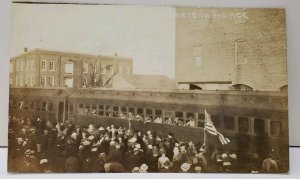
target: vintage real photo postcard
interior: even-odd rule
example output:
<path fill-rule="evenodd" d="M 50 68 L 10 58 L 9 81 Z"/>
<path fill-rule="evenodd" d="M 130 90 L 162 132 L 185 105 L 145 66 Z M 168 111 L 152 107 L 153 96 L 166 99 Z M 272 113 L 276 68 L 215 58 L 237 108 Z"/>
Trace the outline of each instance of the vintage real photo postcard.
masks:
<path fill-rule="evenodd" d="M 286 24 L 285 9 L 220 8 L 114 5 L 46 4 L 24 3 L 13 3 L 10 70 L 8 171 L 15 173 L 88 173 L 134 172 L 175 173 L 181 172 L 192 173 L 285 173 L 289 171 L 287 68 Z"/>

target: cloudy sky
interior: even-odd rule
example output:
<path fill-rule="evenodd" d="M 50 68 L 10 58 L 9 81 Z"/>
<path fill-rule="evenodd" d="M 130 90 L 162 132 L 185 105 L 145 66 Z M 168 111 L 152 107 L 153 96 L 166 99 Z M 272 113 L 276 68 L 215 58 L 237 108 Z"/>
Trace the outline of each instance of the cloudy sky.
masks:
<path fill-rule="evenodd" d="M 119 6 L 97 5 L 82 5 L 26 4 L 13 4 L 12 27 L 12 36 L 11 55 L 15 56 L 22 53 L 25 46 L 29 51 L 36 48 L 77 52 L 99 55 L 113 55 L 117 52 L 119 56 L 129 57 L 133 58 L 134 64 L 134 73 L 145 74 L 164 74 L 174 79 L 175 49 L 175 9 L 168 7 Z"/>

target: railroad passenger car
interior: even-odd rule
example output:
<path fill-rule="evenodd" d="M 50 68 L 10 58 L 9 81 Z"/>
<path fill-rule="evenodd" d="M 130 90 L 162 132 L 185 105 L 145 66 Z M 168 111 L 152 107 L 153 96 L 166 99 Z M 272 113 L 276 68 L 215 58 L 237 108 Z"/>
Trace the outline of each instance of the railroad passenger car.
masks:
<path fill-rule="evenodd" d="M 11 88 L 10 95 L 10 115 L 26 116 L 27 115 L 34 117 L 38 116 L 50 120 L 60 122 L 67 120 L 72 121 L 75 125 L 87 126 L 92 123 L 101 126 L 114 125 L 119 126 L 128 127 L 130 118 L 131 128 L 143 131 L 152 130 L 164 136 L 172 132 L 178 140 L 192 141 L 196 143 L 203 143 L 204 110 L 207 110 L 216 128 L 225 136 L 231 140 L 229 144 L 222 146 L 217 137 L 207 134 L 207 139 L 208 145 L 224 148 L 227 150 L 241 151 L 244 153 L 255 155 L 265 155 L 273 149 L 275 151 L 286 157 L 288 153 L 288 119 L 287 96 L 287 92 L 267 92 L 251 91 L 247 92 L 231 91 L 180 91 L 182 90 L 171 91 L 124 90 L 102 89 L 71 89 L 62 88 L 58 89 L 30 88 Z"/>

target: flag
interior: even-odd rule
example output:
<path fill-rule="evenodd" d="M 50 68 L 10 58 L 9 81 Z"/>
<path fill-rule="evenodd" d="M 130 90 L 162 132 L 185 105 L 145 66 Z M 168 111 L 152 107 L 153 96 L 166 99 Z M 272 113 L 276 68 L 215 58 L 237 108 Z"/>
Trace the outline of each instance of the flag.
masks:
<path fill-rule="evenodd" d="M 221 133 L 217 131 L 213 123 L 210 118 L 210 116 L 206 111 L 205 109 L 205 125 L 204 130 L 211 134 L 215 136 L 218 136 L 219 139 L 222 144 L 223 145 L 227 144 L 231 141 L 228 138 L 224 137 Z"/>

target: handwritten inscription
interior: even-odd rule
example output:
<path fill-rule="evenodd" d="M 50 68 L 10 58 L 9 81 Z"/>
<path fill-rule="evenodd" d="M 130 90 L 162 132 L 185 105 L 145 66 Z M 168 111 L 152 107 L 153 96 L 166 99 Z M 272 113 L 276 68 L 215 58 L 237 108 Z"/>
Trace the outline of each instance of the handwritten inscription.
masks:
<path fill-rule="evenodd" d="M 196 20 L 197 19 L 232 19 L 236 20 L 238 19 L 242 20 L 246 20 L 250 17 L 247 16 L 247 12 L 245 9 L 241 10 L 237 10 L 234 12 L 221 12 L 215 9 L 210 10 L 212 11 L 204 12 L 198 12 L 194 11 L 190 12 L 177 12 L 176 15 L 177 18 L 188 18 Z"/>

